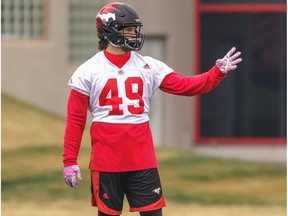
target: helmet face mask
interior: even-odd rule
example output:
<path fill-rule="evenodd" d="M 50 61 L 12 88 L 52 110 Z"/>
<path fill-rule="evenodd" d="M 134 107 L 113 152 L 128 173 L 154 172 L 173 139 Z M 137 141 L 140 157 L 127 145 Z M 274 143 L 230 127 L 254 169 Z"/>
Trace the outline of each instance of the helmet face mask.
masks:
<path fill-rule="evenodd" d="M 106 41 L 116 47 L 121 47 L 125 51 L 133 50 L 138 51 L 142 48 L 145 39 L 145 35 L 141 32 L 141 28 L 142 24 L 137 14 L 132 7 L 126 4 L 122 3 L 113 3 L 105 6 L 100 10 L 96 17 L 97 34 L 100 40 Z M 136 29 L 134 36 L 128 37 L 124 32 L 124 28 L 128 27 L 135 27 Z"/>
<path fill-rule="evenodd" d="M 112 45 L 120 46 L 122 47 L 124 51 L 135 50 L 135 51 L 139 51 L 142 47 L 145 39 L 145 35 L 138 32 L 141 32 L 141 25 L 136 26 L 127 24 L 127 28 L 126 25 L 122 26 L 118 32 L 117 41 L 116 39 L 116 44 L 114 44 Z M 135 27 L 135 33 L 125 33 L 124 29 L 131 27 Z M 113 43 L 112 41 L 111 43 Z"/>

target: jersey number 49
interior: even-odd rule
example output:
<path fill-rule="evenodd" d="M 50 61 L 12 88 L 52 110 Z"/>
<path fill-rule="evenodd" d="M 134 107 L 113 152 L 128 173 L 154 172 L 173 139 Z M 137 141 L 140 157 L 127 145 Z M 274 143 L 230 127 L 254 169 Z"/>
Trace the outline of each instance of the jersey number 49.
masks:
<path fill-rule="evenodd" d="M 109 104 L 113 108 L 109 111 L 109 115 L 123 115 L 123 110 L 120 109 L 120 105 L 124 103 L 121 97 L 119 97 L 119 92 L 118 88 L 117 79 L 116 78 L 112 78 L 108 80 L 100 94 L 99 101 L 99 105 L 102 106 L 108 106 Z M 142 114 L 144 111 L 144 102 L 142 97 L 143 95 L 143 80 L 139 77 L 128 77 L 125 81 L 125 93 L 127 98 L 131 100 L 138 100 L 138 106 L 132 105 L 127 105 L 127 107 L 128 111 L 132 114 Z M 137 88 L 133 88 L 133 85 L 137 85 Z"/>

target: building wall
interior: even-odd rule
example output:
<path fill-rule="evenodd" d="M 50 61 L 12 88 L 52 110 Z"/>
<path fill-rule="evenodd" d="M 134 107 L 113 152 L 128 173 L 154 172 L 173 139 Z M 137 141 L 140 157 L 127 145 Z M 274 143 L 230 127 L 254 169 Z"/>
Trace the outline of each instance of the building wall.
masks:
<path fill-rule="evenodd" d="M 51 0 L 46 9 L 46 29 L 47 31 L 44 40 L 35 41 L 15 40 L 2 40 L 2 91 L 8 94 L 39 107 L 57 114 L 64 115 L 68 93 L 68 89 L 66 87 L 66 83 L 70 76 L 67 63 L 67 28 L 67 1 L 65 0 L 61 1 Z"/>
<path fill-rule="evenodd" d="M 69 65 L 68 58 L 68 17 L 68 6 L 69 0 L 51 0 L 47 1 L 46 16 L 46 34 L 44 40 L 36 41 L 10 40 L 2 40 L 2 92 L 3 92 L 51 112 L 65 117 L 67 100 L 69 93 L 67 82 L 74 71 L 75 67 Z M 193 66 L 193 1 L 188 0 L 182 1 L 180 7 L 178 2 L 173 0 L 159 0 L 131 1 L 121 1 L 131 4 L 138 12 L 144 24 L 143 30 L 147 35 L 154 36 L 162 36 L 166 38 L 166 51 L 165 62 L 176 71 L 184 75 L 191 75 Z M 163 94 L 164 99 L 163 143 L 168 146 L 177 145 L 183 147 L 191 146 L 193 139 L 191 131 L 193 130 L 192 118 L 193 110 L 193 99 L 165 94 Z M 104 5 L 113 1 L 103 1 Z"/>

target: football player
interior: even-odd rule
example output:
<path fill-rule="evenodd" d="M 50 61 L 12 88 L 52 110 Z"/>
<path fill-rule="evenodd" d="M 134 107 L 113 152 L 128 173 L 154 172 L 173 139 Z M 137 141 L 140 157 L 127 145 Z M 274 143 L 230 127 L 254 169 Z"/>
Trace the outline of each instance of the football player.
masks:
<path fill-rule="evenodd" d="M 141 31 L 142 23 L 134 9 L 125 3 L 112 3 L 103 7 L 96 16 L 97 33 L 99 38 L 99 52 L 80 66 L 72 76 L 68 83 L 71 88 L 68 104 L 63 156 L 64 168 L 63 174 L 66 184 L 77 189 L 77 179 L 82 180 L 81 174 L 77 162 L 83 131 L 86 124 L 87 108 L 92 116 L 92 122 L 90 130 L 92 150 L 89 167 L 91 171 L 92 205 L 98 207 L 98 216 L 121 215 L 124 196 L 126 196 L 130 207 L 130 211 L 139 211 L 141 216 L 161 216 L 165 202 L 159 174 L 149 122 L 149 112 L 151 99 L 156 90 L 160 89 L 165 92 L 178 95 L 191 96 L 209 92 L 219 84 L 225 77 L 228 71 L 234 70 L 241 61 L 240 52 L 235 52 L 235 48 L 231 49 L 224 58 L 218 59 L 213 67 L 207 72 L 193 76 L 182 76 L 164 63 L 151 57 L 145 57 L 137 53 L 141 48 L 146 37 Z"/>

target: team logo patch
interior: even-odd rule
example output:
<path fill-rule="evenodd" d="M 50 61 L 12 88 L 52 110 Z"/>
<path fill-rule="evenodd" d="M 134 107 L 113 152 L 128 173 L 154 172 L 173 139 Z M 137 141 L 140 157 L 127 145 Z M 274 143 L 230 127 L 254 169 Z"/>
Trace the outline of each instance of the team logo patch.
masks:
<path fill-rule="evenodd" d="M 159 188 L 153 190 L 152 192 L 153 192 L 159 195 L 161 191 L 161 190 L 160 186 Z"/>
<path fill-rule="evenodd" d="M 115 20 L 116 20 L 115 13 L 106 13 L 108 14 L 103 14 L 99 15 L 99 16 L 103 22 L 107 23 L 107 21 L 108 23 L 110 19 Z"/>

